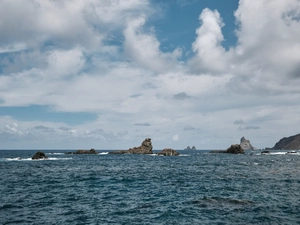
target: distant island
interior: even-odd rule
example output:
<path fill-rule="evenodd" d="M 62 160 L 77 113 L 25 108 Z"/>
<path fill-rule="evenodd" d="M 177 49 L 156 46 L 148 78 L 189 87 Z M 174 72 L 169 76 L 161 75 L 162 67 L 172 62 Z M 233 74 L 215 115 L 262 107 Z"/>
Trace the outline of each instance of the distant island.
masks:
<path fill-rule="evenodd" d="M 195 146 L 192 146 L 192 148 L 189 146 L 188 146 L 183 150 L 197 150 Z"/>
<path fill-rule="evenodd" d="M 289 137 L 285 137 L 281 139 L 276 143 L 274 147 L 270 148 L 264 148 L 267 150 L 299 150 L 300 148 L 300 134 L 297 134 Z"/>

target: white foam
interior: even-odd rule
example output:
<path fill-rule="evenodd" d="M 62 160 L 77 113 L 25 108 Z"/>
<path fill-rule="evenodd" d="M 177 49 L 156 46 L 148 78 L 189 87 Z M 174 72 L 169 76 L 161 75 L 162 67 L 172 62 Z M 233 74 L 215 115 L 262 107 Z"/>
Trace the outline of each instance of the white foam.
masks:
<path fill-rule="evenodd" d="M 53 155 L 64 155 L 64 153 L 48 153 L 46 154 Z"/>
<path fill-rule="evenodd" d="M 109 153 L 110 152 L 100 152 L 99 155 L 105 155 Z"/>
<path fill-rule="evenodd" d="M 69 160 L 73 158 L 54 158 L 50 157 L 47 159 L 41 159 L 44 160 Z"/>
<path fill-rule="evenodd" d="M 19 157 L 15 158 L 7 158 L 4 160 L 9 161 L 29 161 L 33 159 L 31 158 L 24 158 Z"/>
<path fill-rule="evenodd" d="M 44 159 L 37 159 L 33 160 L 32 158 L 24 158 L 19 157 L 15 158 L 6 158 L 3 160 L 10 161 L 34 161 L 49 160 L 69 160 L 73 158 L 61 158 L 51 157 Z"/>

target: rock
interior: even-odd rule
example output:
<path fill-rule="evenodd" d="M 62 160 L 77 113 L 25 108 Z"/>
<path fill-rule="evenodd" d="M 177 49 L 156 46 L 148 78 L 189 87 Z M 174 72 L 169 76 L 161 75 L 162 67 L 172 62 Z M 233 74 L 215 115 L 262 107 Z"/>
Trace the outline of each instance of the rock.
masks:
<path fill-rule="evenodd" d="M 240 145 L 243 149 L 244 150 L 257 150 L 257 148 L 253 147 L 250 142 L 249 140 L 245 139 L 245 137 L 242 137 L 240 141 Z"/>
<path fill-rule="evenodd" d="M 190 146 L 186 146 L 188 147 L 183 150 L 196 150 L 196 147 L 194 146 L 192 146 L 192 149 Z"/>
<path fill-rule="evenodd" d="M 39 151 L 32 157 L 33 160 L 40 159 L 47 159 L 48 158 L 43 152 Z"/>
<path fill-rule="evenodd" d="M 226 150 L 227 153 L 236 154 L 244 154 L 244 150 L 243 149 L 240 145 L 236 144 L 232 145 Z"/>
<path fill-rule="evenodd" d="M 234 144 L 232 145 L 226 150 L 218 150 L 210 151 L 210 153 L 223 153 L 238 154 L 244 154 L 244 151 L 242 147 L 238 144 Z"/>
<path fill-rule="evenodd" d="M 262 154 L 266 154 L 270 153 L 270 151 L 266 150 L 265 150 L 260 153 Z"/>
<path fill-rule="evenodd" d="M 142 142 L 141 146 L 137 147 L 130 148 L 129 150 L 124 150 L 109 152 L 109 154 L 153 154 L 152 149 L 153 149 L 152 145 L 151 138 L 147 138 Z"/>
<path fill-rule="evenodd" d="M 191 150 L 190 146 L 188 146 L 183 150 Z"/>
<path fill-rule="evenodd" d="M 164 149 L 160 152 L 156 154 L 160 156 L 162 155 L 163 156 L 178 156 L 179 154 L 178 152 L 173 149 L 169 148 L 166 148 Z"/>
<path fill-rule="evenodd" d="M 92 148 L 93 149 L 87 150 L 78 150 L 75 152 L 67 152 L 64 154 L 98 154 L 98 152 L 96 152 L 96 150 Z"/>
<path fill-rule="evenodd" d="M 267 148 L 270 150 L 296 150 L 300 149 L 300 134 L 299 134 L 288 137 L 285 137 L 281 139 L 277 142 L 273 148 Z"/>

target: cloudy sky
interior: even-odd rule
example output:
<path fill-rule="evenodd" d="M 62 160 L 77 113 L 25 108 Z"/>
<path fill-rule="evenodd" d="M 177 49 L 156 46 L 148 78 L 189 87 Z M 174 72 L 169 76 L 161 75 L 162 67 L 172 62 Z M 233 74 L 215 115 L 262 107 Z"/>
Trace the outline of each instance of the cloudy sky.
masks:
<path fill-rule="evenodd" d="M 294 0 L 176 0 L 172 1 L 152 0 L 0 0 L 0 149 L 125 149 L 139 145 L 147 137 L 151 137 L 154 149 L 169 147 L 179 149 L 194 145 L 198 149 L 226 149 L 231 144 L 238 143 L 243 135 L 257 148 L 273 147 L 280 138 L 300 133 L 300 0 Z"/>

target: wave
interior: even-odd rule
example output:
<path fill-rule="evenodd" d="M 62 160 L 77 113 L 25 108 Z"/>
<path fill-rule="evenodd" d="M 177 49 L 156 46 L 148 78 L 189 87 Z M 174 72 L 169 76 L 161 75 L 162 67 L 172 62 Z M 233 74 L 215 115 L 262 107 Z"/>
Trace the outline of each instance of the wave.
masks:
<path fill-rule="evenodd" d="M 296 151 L 298 152 L 294 151 L 289 151 L 291 152 L 275 152 L 263 153 L 260 154 L 264 155 L 287 155 L 285 154 L 292 155 L 300 155 L 300 152 Z"/>
<path fill-rule="evenodd" d="M 109 153 L 110 152 L 100 152 L 99 155 L 105 155 Z"/>
<path fill-rule="evenodd" d="M 64 153 L 48 153 L 46 154 L 53 155 L 64 155 Z"/>
<path fill-rule="evenodd" d="M 46 159 L 37 159 L 33 160 L 32 158 L 24 158 L 19 157 L 15 158 L 5 158 L 2 160 L 7 161 L 36 161 L 51 160 L 69 160 L 73 158 L 63 158 L 49 157 Z"/>

